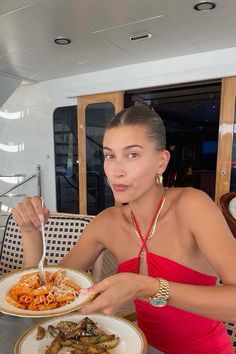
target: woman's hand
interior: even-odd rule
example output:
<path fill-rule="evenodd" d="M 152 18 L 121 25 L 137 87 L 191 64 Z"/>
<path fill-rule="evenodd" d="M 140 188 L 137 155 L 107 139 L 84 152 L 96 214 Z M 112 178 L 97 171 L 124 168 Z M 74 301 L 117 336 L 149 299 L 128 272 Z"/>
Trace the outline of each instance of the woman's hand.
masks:
<path fill-rule="evenodd" d="M 36 196 L 32 197 L 26 197 L 13 208 L 12 211 L 13 217 L 16 222 L 20 227 L 22 232 L 32 232 L 40 228 L 41 224 L 42 221 L 46 221 L 47 220 L 49 216 L 49 212 L 47 208 L 46 207 L 42 208 L 42 201 L 40 197 L 39 196 Z"/>
<path fill-rule="evenodd" d="M 123 305 L 133 302 L 137 298 L 141 297 L 145 297 L 148 289 L 150 287 L 149 282 L 152 278 L 145 276 L 137 274 L 129 273 L 120 273 L 115 275 L 114 275 L 107 278 L 95 285 L 87 289 L 82 289 L 81 292 L 83 294 L 90 294 L 95 295 L 95 299 L 91 302 L 82 307 L 80 311 L 83 314 L 87 314 L 95 312 L 101 312 L 105 314 L 113 314 L 117 312 Z"/>

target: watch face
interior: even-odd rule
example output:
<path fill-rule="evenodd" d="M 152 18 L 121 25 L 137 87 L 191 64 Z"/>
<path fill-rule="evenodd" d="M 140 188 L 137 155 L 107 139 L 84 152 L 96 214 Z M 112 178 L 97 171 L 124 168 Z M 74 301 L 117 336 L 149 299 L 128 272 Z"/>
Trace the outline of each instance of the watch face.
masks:
<path fill-rule="evenodd" d="M 153 299 L 149 300 L 151 304 L 152 305 L 158 307 L 163 307 L 167 305 L 167 300 L 166 300 L 162 298 L 151 298 Z"/>

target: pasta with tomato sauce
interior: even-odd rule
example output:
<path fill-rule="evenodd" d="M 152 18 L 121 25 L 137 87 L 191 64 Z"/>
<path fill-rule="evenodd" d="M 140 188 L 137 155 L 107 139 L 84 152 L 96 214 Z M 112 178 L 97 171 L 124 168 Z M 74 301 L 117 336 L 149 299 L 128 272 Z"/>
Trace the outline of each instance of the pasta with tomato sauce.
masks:
<path fill-rule="evenodd" d="M 23 275 L 17 284 L 13 285 L 9 290 L 6 297 L 7 302 L 16 307 L 21 309 L 37 311 L 49 310 L 61 307 L 74 301 L 79 295 L 80 291 L 80 287 L 72 281 L 66 277 L 66 271 L 62 270 L 59 270 L 55 272 L 45 272 L 46 276 L 46 284 L 42 284 L 40 277 L 38 272 Z"/>

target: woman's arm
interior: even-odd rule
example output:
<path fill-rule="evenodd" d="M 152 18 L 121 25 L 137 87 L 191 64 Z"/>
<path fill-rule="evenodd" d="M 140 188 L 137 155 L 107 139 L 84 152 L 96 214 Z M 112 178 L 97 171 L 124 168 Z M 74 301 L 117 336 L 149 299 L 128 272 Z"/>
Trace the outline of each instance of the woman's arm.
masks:
<path fill-rule="evenodd" d="M 22 202 L 18 203 L 12 211 L 13 217 L 21 229 L 23 247 L 24 263 L 24 268 L 27 268 L 36 266 L 41 258 L 42 254 L 42 238 L 40 229 L 41 225 L 41 221 L 46 221 L 49 216 L 49 212 L 47 208 L 42 208 L 42 203 L 40 197 L 36 196 L 36 197 L 25 197 Z M 83 233 L 76 244 L 68 254 L 61 260 L 60 264 L 67 266 L 78 267 L 79 269 L 87 271 L 97 258 L 104 248 L 98 239 L 100 234 L 104 235 L 103 216 L 101 221 L 93 220 L 86 227 Z M 100 228 L 103 232 L 99 232 Z"/>
<path fill-rule="evenodd" d="M 86 226 L 84 230 L 79 239 L 75 245 L 65 256 L 60 262 L 60 264 L 65 266 L 72 267 L 77 267 L 82 270 L 87 271 L 94 263 L 98 257 L 102 252 L 104 248 L 103 242 L 101 238 L 104 233 L 105 226 L 102 221 L 100 215 L 98 215 Z"/>
<path fill-rule="evenodd" d="M 124 305 L 131 302 L 137 298 L 147 299 L 157 293 L 159 289 L 159 283 L 158 279 L 142 275 L 130 273 L 120 273 L 109 277 L 98 283 L 88 289 L 81 290 L 85 294 L 99 295 L 90 303 L 84 306 L 81 310 L 81 314 L 88 314 L 94 312 L 102 312 L 106 314 L 114 314 Z M 168 304 L 183 310 L 214 319 L 231 322 L 236 322 L 236 308 L 235 301 L 236 285 L 216 286 L 200 286 L 183 284 L 170 282 L 170 297 Z"/>
<path fill-rule="evenodd" d="M 23 248 L 24 264 L 24 268 L 32 267 L 37 265 L 42 255 L 42 250 L 41 231 L 39 230 L 41 226 L 41 222 L 47 220 L 49 216 L 49 212 L 46 207 L 42 208 L 42 202 L 40 197 L 36 196 L 34 197 L 26 197 L 12 209 L 12 214 L 14 219 L 19 226 L 21 231 Z"/>

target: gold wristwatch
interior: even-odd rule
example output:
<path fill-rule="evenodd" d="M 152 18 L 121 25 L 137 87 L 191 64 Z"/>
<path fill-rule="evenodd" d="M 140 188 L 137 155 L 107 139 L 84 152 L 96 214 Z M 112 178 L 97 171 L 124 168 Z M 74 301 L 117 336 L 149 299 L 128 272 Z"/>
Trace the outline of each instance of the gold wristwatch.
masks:
<path fill-rule="evenodd" d="M 169 294 L 169 290 L 170 286 L 168 281 L 164 279 L 160 278 L 156 278 L 159 280 L 160 284 L 159 291 L 153 296 L 149 298 L 149 303 L 154 306 L 157 307 L 162 307 L 166 306 L 170 296 Z"/>

